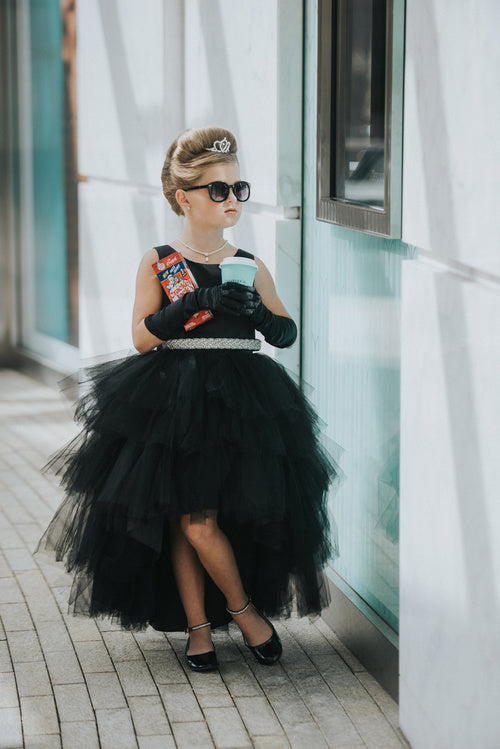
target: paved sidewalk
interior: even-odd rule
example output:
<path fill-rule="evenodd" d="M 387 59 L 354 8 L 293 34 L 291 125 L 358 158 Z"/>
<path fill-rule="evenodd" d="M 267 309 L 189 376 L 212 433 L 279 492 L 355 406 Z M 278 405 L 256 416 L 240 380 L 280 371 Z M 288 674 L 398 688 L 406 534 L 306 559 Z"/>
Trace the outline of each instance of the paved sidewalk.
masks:
<path fill-rule="evenodd" d="M 133 634 L 108 623 L 76 617 L 66 614 L 70 577 L 52 560 L 33 558 L 31 553 L 62 497 L 54 477 L 39 473 L 49 454 L 76 434 L 69 406 L 59 393 L 13 370 L 0 371 L 0 749 L 97 749 L 185 749 L 256 747 L 260 749 L 305 749 L 369 747 L 373 749 L 389 749 L 407 746 L 398 726 L 397 706 L 323 622 L 293 619 L 276 624 L 285 648 L 281 663 L 273 668 L 260 667 L 242 645 L 240 632 L 232 625 L 227 632 L 214 633 L 221 673 L 196 674 L 186 671 L 183 664 L 184 634 L 166 636 L 153 630 Z"/>

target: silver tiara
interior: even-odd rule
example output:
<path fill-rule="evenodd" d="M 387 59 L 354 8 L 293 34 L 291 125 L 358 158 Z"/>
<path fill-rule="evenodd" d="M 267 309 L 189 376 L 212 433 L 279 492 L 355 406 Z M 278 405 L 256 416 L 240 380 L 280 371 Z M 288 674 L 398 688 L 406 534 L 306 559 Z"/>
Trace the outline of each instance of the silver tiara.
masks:
<path fill-rule="evenodd" d="M 215 141 L 214 142 L 212 147 L 205 150 L 219 153 L 229 153 L 231 145 L 229 141 L 225 137 L 223 140 Z"/>

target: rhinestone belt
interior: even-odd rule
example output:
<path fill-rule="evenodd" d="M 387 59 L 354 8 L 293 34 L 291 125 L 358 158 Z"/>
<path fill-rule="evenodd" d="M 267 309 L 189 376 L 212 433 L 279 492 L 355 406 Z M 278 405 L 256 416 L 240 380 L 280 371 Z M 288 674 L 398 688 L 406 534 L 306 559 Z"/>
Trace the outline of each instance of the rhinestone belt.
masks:
<path fill-rule="evenodd" d="M 161 347 L 167 349 L 243 349 L 257 351 L 261 349 L 261 341 L 257 339 L 221 338 L 187 338 L 185 339 L 172 339 L 162 342 Z"/>

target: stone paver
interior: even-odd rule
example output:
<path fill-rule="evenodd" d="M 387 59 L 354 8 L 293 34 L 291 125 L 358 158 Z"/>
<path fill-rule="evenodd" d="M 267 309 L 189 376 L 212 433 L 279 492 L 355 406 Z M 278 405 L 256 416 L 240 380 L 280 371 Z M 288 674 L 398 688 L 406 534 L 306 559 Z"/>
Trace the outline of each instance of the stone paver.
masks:
<path fill-rule="evenodd" d="M 54 700 L 52 696 L 20 697 L 23 731 L 25 736 L 55 734 L 59 734 L 59 728 L 56 709 Z"/>
<path fill-rule="evenodd" d="M 222 749 L 244 749 L 251 748 L 251 740 L 236 707 L 229 707 L 225 708 L 208 708 L 203 711 L 215 744 Z"/>
<path fill-rule="evenodd" d="M 173 735 L 178 749 L 191 749 L 196 746 L 199 749 L 213 749 L 215 745 L 211 737 L 206 723 L 202 722 L 186 722 L 184 723 L 177 723 L 173 724 Z"/>
<path fill-rule="evenodd" d="M 45 659 L 52 684 L 67 684 L 80 683 L 84 682 L 84 677 L 77 658 L 74 652 L 67 651 L 50 651 L 45 654 Z"/>
<path fill-rule="evenodd" d="M 87 688 L 85 684 L 68 684 L 66 685 L 54 685 L 54 690 L 58 714 L 61 721 L 65 722 L 86 721 L 94 721 L 94 716 Z"/>
<path fill-rule="evenodd" d="M 265 696 L 257 696 L 253 697 L 239 697 L 235 698 L 236 706 L 249 734 L 253 737 L 260 736 L 283 736 L 284 732 L 278 719 L 268 700 Z"/>
<path fill-rule="evenodd" d="M 125 707 L 124 709 L 111 709 L 97 710 L 96 715 L 101 745 L 102 749 L 137 749 L 137 743 L 130 713 Z"/>
<path fill-rule="evenodd" d="M 96 725 L 94 721 L 77 721 L 79 722 L 61 723 L 61 735 L 62 745 L 64 749 L 99 749 L 99 743 Z"/>
<path fill-rule="evenodd" d="M 23 749 L 23 741 L 21 723 L 21 716 L 19 708 L 0 708 L 0 724 L 2 728 L 0 740 L 0 749 Z"/>
<path fill-rule="evenodd" d="M 30 616 L 28 608 L 24 602 L 20 603 L 16 603 L 2 604 L 1 614 L 3 626 L 5 630 L 11 632 L 15 631 L 34 630 L 34 625 Z"/>
<path fill-rule="evenodd" d="M 107 672 L 105 671 L 114 672 L 114 667 L 104 643 L 101 638 L 100 640 L 79 641 L 75 643 L 75 648 L 81 667 L 85 674 Z"/>
<path fill-rule="evenodd" d="M 177 632 L 168 636 L 150 629 L 136 633 L 122 631 L 116 623 L 104 619 L 95 621 L 69 615 L 66 607 L 72 579 L 48 554 L 32 555 L 39 538 L 62 498 L 56 478 L 40 471 L 48 456 L 77 433 L 70 409 L 58 393 L 18 372 L 0 369 L 0 726 L 0 749 L 214 749 L 253 747 L 257 749 L 358 749 L 389 749 L 408 746 L 399 728 L 397 706 L 322 620 L 313 623 L 295 618 L 276 624 L 285 645 L 281 663 L 268 669 L 255 662 L 234 625 L 213 634 L 221 671 L 207 674 L 189 673 L 184 666 L 185 635 Z"/>
<path fill-rule="evenodd" d="M 199 706 L 196 696 L 188 683 L 182 684 L 160 685 L 160 693 L 169 719 L 172 723 L 183 722 L 203 721 L 204 717 Z"/>
<path fill-rule="evenodd" d="M 115 672 L 105 672 L 103 673 L 88 673 L 86 676 L 86 681 L 90 696 L 94 709 L 102 709 L 125 708 L 127 705 L 121 684 Z"/>
<path fill-rule="evenodd" d="M 161 700 L 159 695 L 151 696 L 131 697 L 128 701 L 135 729 L 137 736 L 158 736 L 171 735 L 171 729 Z"/>
<path fill-rule="evenodd" d="M 44 696 L 53 694 L 52 687 L 45 662 L 17 662 L 15 665 L 15 675 L 19 697 L 30 696 Z"/>
<path fill-rule="evenodd" d="M 0 708 L 17 708 L 17 697 L 16 682 L 14 672 L 10 671 L 11 672 L 4 672 L 0 673 Z"/>
<path fill-rule="evenodd" d="M 175 741 L 173 736 L 138 736 L 139 749 L 175 749 L 176 745 Z"/>

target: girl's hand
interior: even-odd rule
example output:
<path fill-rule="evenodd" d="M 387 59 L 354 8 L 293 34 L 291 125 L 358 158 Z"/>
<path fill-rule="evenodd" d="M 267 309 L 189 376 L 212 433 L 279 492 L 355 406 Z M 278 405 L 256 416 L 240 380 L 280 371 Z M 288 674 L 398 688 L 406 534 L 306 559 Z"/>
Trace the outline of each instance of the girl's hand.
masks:
<path fill-rule="evenodd" d="M 263 333 L 266 341 L 277 347 L 282 348 L 292 345 L 296 339 L 297 335 L 297 329 L 295 323 L 290 317 L 278 315 L 272 312 L 265 306 L 259 293 L 255 288 L 233 283 L 234 293 L 238 292 L 242 299 L 240 310 L 239 314 L 250 318 L 256 329 Z"/>
<path fill-rule="evenodd" d="M 239 294 L 239 298 L 241 298 L 241 306 L 239 314 L 243 316 L 249 317 L 252 319 L 258 313 L 259 309 L 263 304 L 262 299 L 258 291 L 252 286 L 243 285 L 235 282 L 231 282 L 231 285 L 234 290 L 234 292 Z"/>
<path fill-rule="evenodd" d="M 235 316 L 241 315 L 245 306 L 251 297 L 248 287 L 232 282 L 227 282 L 218 286 L 196 289 L 196 294 L 200 310 L 204 309 L 208 309 L 214 312 L 219 312 Z"/>

